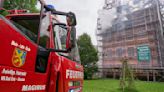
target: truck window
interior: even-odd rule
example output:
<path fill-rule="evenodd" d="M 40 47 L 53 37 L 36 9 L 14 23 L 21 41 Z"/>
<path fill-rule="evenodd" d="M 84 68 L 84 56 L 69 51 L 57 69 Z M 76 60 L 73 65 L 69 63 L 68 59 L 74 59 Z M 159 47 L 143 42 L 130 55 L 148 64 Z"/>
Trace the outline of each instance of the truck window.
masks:
<path fill-rule="evenodd" d="M 29 39 L 35 43 L 37 42 L 37 38 L 39 25 L 39 15 L 34 15 L 36 16 L 29 15 L 31 16 L 14 16 L 11 18 L 11 22 L 20 30 L 18 31 L 22 31 L 20 32 L 24 34 L 22 35 L 24 35 Z"/>
<path fill-rule="evenodd" d="M 38 37 L 39 24 L 40 20 L 39 22 L 40 18 L 39 18 L 40 16 L 38 15 L 26 15 L 22 16 L 15 16 L 11 17 L 11 22 L 18 28 L 21 33 L 34 42 L 37 43 Z M 42 19 L 43 23 L 42 21 L 41 26 L 40 30 L 41 29 L 39 34 L 40 36 L 39 41 L 39 45 L 45 48 L 48 47 L 48 42 L 47 42 L 49 39 L 49 33 L 48 28 L 50 24 L 49 21 L 48 13 L 44 15 Z"/>
<path fill-rule="evenodd" d="M 36 66 L 35 69 L 36 67 L 36 72 L 42 73 L 46 73 L 48 62 L 49 53 L 46 52 L 48 51 L 44 48 L 49 48 L 49 44 L 50 36 L 49 30 L 50 22 L 49 13 L 47 13 L 49 12 L 45 13 L 45 17 L 44 15 L 41 21 L 40 27 L 39 40 L 39 46 L 37 58 L 36 62 Z"/>
<path fill-rule="evenodd" d="M 66 49 L 65 45 L 66 47 L 66 40 L 67 34 L 67 30 L 62 28 L 63 27 L 61 27 L 57 25 L 54 27 L 54 35 L 55 39 L 54 37 L 56 44 L 55 42 L 56 49 L 66 50 L 64 49 Z"/>
<path fill-rule="evenodd" d="M 66 43 L 67 31 L 64 27 L 57 25 L 54 27 L 54 39 L 55 43 L 54 41 L 56 48 L 55 46 L 56 49 L 65 50 L 66 49 L 65 45 L 66 47 Z M 76 46 L 70 51 L 72 52 L 66 53 L 62 53 L 60 52 L 59 54 L 68 58 L 78 63 L 80 63 L 79 50 L 78 52 L 77 43 Z"/>
<path fill-rule="evenodd" d="M 49 30 L 50 22 L 49 13 L 44 14 L 47 16 L 43 16 L 40 30 L 40 34 L 38 35 L 40 35 L 39 40 L 39 45 L 45 48 L 49 47 L 49 43 L 50 35 Z"/>

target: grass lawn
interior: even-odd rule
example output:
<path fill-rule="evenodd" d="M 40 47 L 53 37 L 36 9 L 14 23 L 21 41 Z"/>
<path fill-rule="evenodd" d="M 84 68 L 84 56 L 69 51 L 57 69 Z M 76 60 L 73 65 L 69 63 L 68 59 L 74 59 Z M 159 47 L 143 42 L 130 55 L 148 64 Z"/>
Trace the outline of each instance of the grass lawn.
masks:
<path fill-rule="evenodd" d="M 118 91 L 119 87 L 119 80 L 105 79 L 103 80 L 86 80 L 84 81 L 84 85 L 83 92 L 121 92 L 119 89 Z M 137 92 L 164 92 L 164 82 L 159 82 L 161 83 L 157 82 L 148 82 L 140 81 L 136 81 L 135 83 Z"/>

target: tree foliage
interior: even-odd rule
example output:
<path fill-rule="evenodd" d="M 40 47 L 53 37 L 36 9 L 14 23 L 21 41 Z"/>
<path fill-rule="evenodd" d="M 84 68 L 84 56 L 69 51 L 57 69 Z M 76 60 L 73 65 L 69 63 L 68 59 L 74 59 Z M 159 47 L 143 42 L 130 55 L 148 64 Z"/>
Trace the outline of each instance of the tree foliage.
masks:
<path fill-rule="evenodd" d="M 94 73 L 98 71 L 97 64 L 96 64 L 98 60 L 97 50 L 95 48 L 91 42 L 91 39 L 89 35 L 85 33 L 83 34 L 79 37 L 77 42 L 79 47 L 80 59 L 81 57 L 82 64 L 84 67 L 84 78 L 87 79 L 91 79 Z"/>
<path fill-rule="evenodd" d="M 37 0 L 4 0 L 4 4 L 3 7 L 8 10 L 15 9 L 26 9 L 30 11 L 31 12 L 38 12 L 37 7 L 36 9 Z"/>
<path fill-rule="evenodd" d="M 120 81 L 120 87 L 122 91 L 123 92 L 137 92 L 136 88 L 135 90 L 134 76 L 132 71 L 132 67 L 131 69 L 128 64 L 128 59 L 125 58 L 121 60 L 122 64 L 122 67 Z"/>

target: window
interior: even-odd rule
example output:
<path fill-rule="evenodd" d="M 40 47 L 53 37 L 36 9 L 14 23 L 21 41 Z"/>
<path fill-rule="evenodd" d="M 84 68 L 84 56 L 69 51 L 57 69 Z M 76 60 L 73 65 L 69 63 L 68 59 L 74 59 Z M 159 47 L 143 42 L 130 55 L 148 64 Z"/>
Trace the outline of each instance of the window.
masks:
<path fill-rule="evenodd" d="M 45 16 L 42 17 L 42 20 L 40 26 L 39 41 L 39 45 L 40 45 L 38 50 L 37 61 L 36 59 L 36 64 L 35 69 L 36 67 L 36 72 L 45 73 L 47 69 L 48 60 L 49 54 L 45 48 L 49 48 L 49 43 L 50 45 L 49 41 L 50 37 L 49 29 L 50 23 L 49 12 L 45 13 Z"/>
<path fill-rule="evenodd" d="M 113 51 L 110 49 L 108 52 L 109 59 L 110 58 L 114 57 L 113 56 Z"/>
<path fill-rule="evenodd" d="M 36 43 L 37 42 L 37 38 L 39 25 L 39 15 L 33 15 L 25 16 L 27 15 L 23 16 L 14 16 L 11 18 L 11 22 L 19 29 L 19 32 L 20 30 L 23 34 L 24 35 L 29 39 Z"/>
<path fill-rule="evenodd" d="M 39 19 L 40 21 L 39 15 L 25 15 L 23 16 L 15 16 L 11 18 L 11 21 L 23 34 L 24 35 L 29 39 L 33 41 L 35 43 L 37 43 L 38 34 L 39 26 L 39 21 L 40 23 Z M 47 47 L 47 40 L 49 40 L 49 33 L 48 29 L 50 24 L 49 20 L 49 16 L 48 15 L 46 16 L 47 15 L 43 16 L 42 22 L 43 21 L 45 21 L 41 23 L 40 37 L 39 41 L 39 45 L 45 48 Z"/>
<path fill-rule="evenodd" d="M 55 39 L 54 37 L 55 41 L 55 45 L 56 47 L 54 48 L 62 50 L 66 50 L 66 46 L 65 48 L 66 44 L 67 30 L 63 28 L 60 26 L 56 25 L 54 28 L 54 35 Z"/>
<path fill-rule="evenodd" d="M 54 39 L 55 43 L 54 41 L 55 47 L 57 49 L 62 50 L 66 50 L 66 46 L 67 32 L 67 28 L 63 26 L 56 25 L 55 27 L 54 25 Z M 60 52 L 59 54 L 68 58 L 72 60 L 78 62 L 76 63 L 81 63 L 80 60 L 79 52 L 77 44 L 76 44 L 74 48 L 72 48 L 72 50 L 68 53 L 62 53 Z M 70 37 L 72 38 L 73 36 L 71 33 Z M 56 23 L 56 21 L 53 22 Z M 73 32 L 72 30 L 71 32 Z"/>
<path fill-rule="evenodd" d="M 45 54 L 44 50 L 45 52 L 45 49 L 41 47 L 39 47 L 39 51 L 36 59 L 35 71 L 37 72 L 44 73 L 46 72 L 48 62 L 48 58 L 49 54 Z"/>
<path fill-rule="evenodd" d="M 122 57 L 123 55 L 124 53 L 125 55 L 125 49 L 121 48 L 117 48 L 116 50 L 116 54 L 118 57 Z"/>
<path fill-rule="evenodd" d="M 132 40 L 133 39 L 133 35 L 126 35 L 126 39 L 128 40 Z"/>
<path fill-rule="evenodd" d="M 122 57 L 123 53 L 123 49 L 121 48 L 117 48 L 116 50 L 116 54 L 118 57 Z"/>
<path fill-rule="evenodd" d="M 46 13 L 46 16 L 43 16 L 40 30 L 40 33 L 39 36 L 40 34 L 39 45 L 45 48 L 49 47 L 49 41 L 50 35 L 49 30 L 50 22 L 49 13 Z"/>
<path fill-rule="evenodd" d="M 135 55 L 134 51 L 134 47 L 128 47 L 127 50 L 129 58 L 130 57 L 134 57 L 134 53 Z"/>

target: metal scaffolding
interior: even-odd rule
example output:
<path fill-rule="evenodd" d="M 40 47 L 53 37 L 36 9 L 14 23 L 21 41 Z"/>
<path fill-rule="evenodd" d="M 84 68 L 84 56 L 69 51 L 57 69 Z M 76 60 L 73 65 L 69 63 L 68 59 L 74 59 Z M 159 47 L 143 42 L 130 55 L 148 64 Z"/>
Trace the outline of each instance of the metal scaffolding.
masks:
<path fill-rule="evenodd" d="M 99 60 L 102 64 L 101 68 L 109 68 L 113 67 L 114 68 L 119 68 L 121 65 L 121 61 L 120 63 L 121 58 L 125 57 L 129 59 L 130 63 L 130 65 L 136 68 L 137 67 L 141 69 L 145 68 L 149 69 L 150 68 L 159 68 L 164 67 L 164 36 L 163 38 L 164 30 L 163 32 L 164 26 L 164 1 L 152 0 L 138 0 L 138 2 L 134 2 L 132 6 L 131 2 L 125 3 L 119 3 L 118 1 L 113 4 L 113 7 L 107 10 L 106 11 L 115 11 L 114 15 L 112 16 L 115 16 L 109 24 L 109 27 L 105 28 L 103 28 L 103 24 L 100 16 L 97 20 L 97 32 L 96 32 L 98 44 L 99 56 Z M 137 55 L 138 46 L 142 46 L 140 45 L 147 45 L 150 49 L 150 54 L 151 52 L 150 58 L 151 56 L 150 61 L 146 61 L 140 62 L 138 59 L 138 53 Z M 105 11 L 104 9 L 107 9 L 103 7 L 102 11 Z M 137 1 L 135 0 L 130 0 L 133 1 Z"/>

